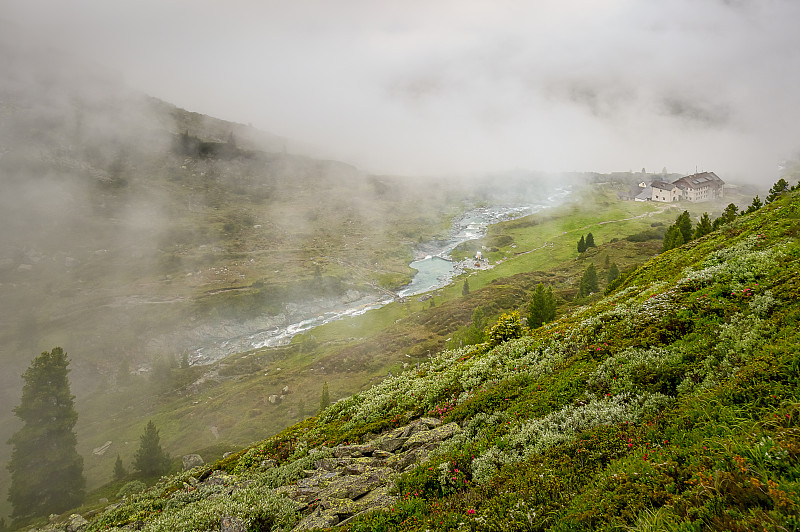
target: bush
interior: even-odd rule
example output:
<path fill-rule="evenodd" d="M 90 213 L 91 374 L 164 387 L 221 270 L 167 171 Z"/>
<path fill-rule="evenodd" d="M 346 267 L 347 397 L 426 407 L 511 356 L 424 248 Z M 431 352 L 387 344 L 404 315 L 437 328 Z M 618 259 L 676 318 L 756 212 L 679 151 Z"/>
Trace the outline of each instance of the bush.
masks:
<path fill-rule="evenodd" d="M 130 495 L 139 493 L 143 491 L 146 487 L 145 483 L 139 480 L 135 480 L 127 483 L 121 488 L 117 494 L 117 497 L 120 498 Z"/>

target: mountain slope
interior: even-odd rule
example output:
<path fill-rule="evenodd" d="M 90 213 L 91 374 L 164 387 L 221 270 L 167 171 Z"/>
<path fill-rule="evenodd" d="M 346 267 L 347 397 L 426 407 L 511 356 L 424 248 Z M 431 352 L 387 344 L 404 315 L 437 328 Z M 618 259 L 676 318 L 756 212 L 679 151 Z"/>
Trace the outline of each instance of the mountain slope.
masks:
<path fill-rule="evenodd" d="M 662 254 L 634 272 L 610 295 L 526 336 L 494 347 L 483 345 L 444 352 L 357 395 L 341 400 L 320 415 L 220 462 L 179 475 L 94 516 L 87 530 L 105 530 L 138 521 L 143 530 L 217 530 L 223 517 L 234 517 L 252 530 L 287 529 L 299 523 L 332 525 L 357 511 L 343 503 L 303 504 L 292 498 L 310 483 L 356 473 L 356 466 L 321 480 L 328 456 L 366 456 L 341 460 L 364 460 L 378 468 L 374 449 L 399 427 L 413 435 L 415 423 L 434 417 L 452 429 L 428 450 L 425 463 L 405 462 L 383 482 L 395 490 L 384 503 L 390 510 L 362 514 L 345 524 L 347 530 L 617 530 L 622 527 L 634 530 L 792 530 L 800 527 L 797 517 L 800 500 L 800 383 L 799 326 L 800 196 L 793 192 L 699 240 Z"/>

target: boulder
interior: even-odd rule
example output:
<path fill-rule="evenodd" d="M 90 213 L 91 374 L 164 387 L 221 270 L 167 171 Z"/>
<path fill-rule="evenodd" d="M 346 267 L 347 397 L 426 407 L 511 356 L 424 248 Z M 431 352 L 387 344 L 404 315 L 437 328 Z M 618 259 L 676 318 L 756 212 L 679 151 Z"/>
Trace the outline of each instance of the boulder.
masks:
<path fill-rule="evenodd" d="M 338 524 L 339 522 L 339 518 L 335 513 L 323 512 L 321 508 L 317 508 L 316 510 L 304 518 L 293 530 L 309 530 L 319 528 L 329 528 Z"/>
<path fill-rule="evenodd" d="M 404 449 L 413 449 L 429 443 L 437 443 L 449 438 L 462 430 L 456 422 L 452 422 L 429 430 L 424 430 L 417 432 L 410 436 L 403 446 Z"/>
<path fill-rule="evenodd" d="M 66 532 L 78 532 L 84 529 L 88 525 L 88 521 L 78 514 L 73 514 L 68 517 L 65 529 Z"/>
<path fill-rule="evenodd" d="M 182 456 L 182 460 L 183 470 L 186 471 L 204 465 L 204 462 L 201 456 L 197 454 L 190 454 Z"/>

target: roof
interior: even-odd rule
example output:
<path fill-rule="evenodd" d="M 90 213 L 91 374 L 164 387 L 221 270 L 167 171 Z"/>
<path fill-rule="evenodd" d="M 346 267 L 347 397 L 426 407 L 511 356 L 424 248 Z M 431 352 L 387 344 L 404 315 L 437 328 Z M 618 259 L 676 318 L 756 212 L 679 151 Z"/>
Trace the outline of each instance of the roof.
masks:
<path fill-rule="evenodd" d="M 724 185 L 724 181 L 712 172 L 703 172 L 679 178 L 674 184 L 683 188 L 699 188 L 705 186 L 719 186 Z"/>
<path fill-rule="evenodd" d="M 675 189 L 677 185 L 673 183 L 671 183 L 664 181 L 657 180 L 652 182 L 651 185 L 652 188 L 657 188 L 663 190 L 670 190 Z"/>

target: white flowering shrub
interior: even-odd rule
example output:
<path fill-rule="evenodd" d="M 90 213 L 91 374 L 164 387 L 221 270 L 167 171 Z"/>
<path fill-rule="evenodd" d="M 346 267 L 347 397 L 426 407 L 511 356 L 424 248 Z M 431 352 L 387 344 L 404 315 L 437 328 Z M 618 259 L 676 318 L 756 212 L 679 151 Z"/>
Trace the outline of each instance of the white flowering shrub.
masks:
<path fill-rule="evenodd" d="M 590 376 L 587 382 L 589 389 L 595 391 L 606 390 L 613 394 L 634 391 L 638 384 L 639 377 L 645 374 L 656 374 L 672 367 L 679 365 L 682 359 L 682 352 L 674 346 L 645 349 L 632 347 L 605 359 Z"/>
<path fill-rule="evenodd" d="M 579 433 L 601 425 L 610 425 L 624 423 L 636 423 L 643 419 L 653 415 L 667 406 L 673 399 L 662 394 L 639 394 L 625 393 L 601 399 L 591 395 L 587 396 L 587 402 L 577 405 L 568 405 L 557 411 L 543 417 L 514 425 L 510 430 L 502 449 L 498 446 L 493 446 L 472 461 L 473 477 L 477 483 L 483 483 L 490 480 L 500 466 L 520 462 L 536 453 L 540 453 L 553 446 L 571 440 Z"/>
<path fill-rule="evenodd" d="M 143 531 L 148 532 L 188 532 L 202 530 L 215 530 L 219 528 L 220 521 L 223 516 L 234 516 L 243 520 L 248 529 L 269 530 L 290 530 L 297 520 L 295 503 L 287 498 L 276 495 L 273 491 L 258 485 L 252 485 L 235 491 L 228 495 L 206 498 L 172 509 L 146 522 Z"/>
<path fill-rule="evenodd" d="M 785 254 L 785 243 L 780 243 L 768 248 L 764 247 L 763 237 L 759 235 L 752 235 L 734 245 L 714 252 L 701 263 L 698 269 L 688 268 L 684 273 L 685 277 L 680 283 L 685 284 L 690 284 L 697 287 L 723 282 L 728 283 L 734 291 L 765 276 Z"/>

